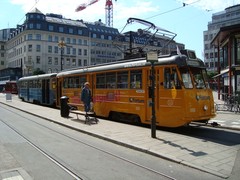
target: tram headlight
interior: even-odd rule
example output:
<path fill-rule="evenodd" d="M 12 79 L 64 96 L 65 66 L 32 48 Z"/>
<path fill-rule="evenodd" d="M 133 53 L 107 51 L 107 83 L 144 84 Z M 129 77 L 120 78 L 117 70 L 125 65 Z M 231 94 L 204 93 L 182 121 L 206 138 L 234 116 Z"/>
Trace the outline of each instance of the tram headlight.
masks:
<path fill-rule="evenodd" d="M 204 105 L 203 108 L 204 111 L 207 111 L 208 110 L 208 106 L 206 105 Z"/>

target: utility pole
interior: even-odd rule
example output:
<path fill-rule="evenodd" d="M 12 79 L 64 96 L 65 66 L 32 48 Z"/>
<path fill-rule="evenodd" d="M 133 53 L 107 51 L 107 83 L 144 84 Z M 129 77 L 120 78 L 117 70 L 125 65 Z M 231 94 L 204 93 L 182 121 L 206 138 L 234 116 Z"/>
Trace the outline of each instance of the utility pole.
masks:
<path fill-rule="evenodd" d="M 151 102 L 152 111 L 151 128 L 151 136 L 152 138 L 156 138 L 156 122 L 155 105 L 155 74 L 154 63 L 157 62 L 158 62 L 158 56 L 157 52 L 151 51 L 147 53 L 147 62 L 150 62 L 151 64 L 151 77 L 150 75 L 151 81 L 151 90 L 152 104 Z"/>
<path fill-rule="evenodd" d="M 63 69 L 63 58 L 64 48 L 66 45 L 64 41 L 62 39 L 60 42 L 59 40 L 58 46 L 60 47 L 61 55 L 61 72 Z"/>

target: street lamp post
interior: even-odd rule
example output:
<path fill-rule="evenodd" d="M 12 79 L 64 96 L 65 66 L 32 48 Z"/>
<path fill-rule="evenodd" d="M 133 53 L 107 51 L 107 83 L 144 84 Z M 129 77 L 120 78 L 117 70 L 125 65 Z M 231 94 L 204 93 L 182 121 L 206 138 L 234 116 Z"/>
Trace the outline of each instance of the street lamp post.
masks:
<path fill-rule="evenodd" d="M 151 77 L 150 75 L 151 83 L 151 93 L 152 103 L 151 101 L 152 112 L 151 129 L 151 136 L 152 138 L 156 138 L 156 122 L 155 101 L 155 76 L 154 63 L 158 61 L 158 56 L 157 52 L 156 52 L 151 51 L 147 53 L 147 62 L 150 62 L 151 64 Z"/>
<path fill-rule="evenodd" d="M 64 48 L 66 45 L 64 41 L 62 39 L 60 42 L 59 40 L 58 46 L 60 47 L 61 53 L 61 72 L 63 69 L 63 58 Z"/>

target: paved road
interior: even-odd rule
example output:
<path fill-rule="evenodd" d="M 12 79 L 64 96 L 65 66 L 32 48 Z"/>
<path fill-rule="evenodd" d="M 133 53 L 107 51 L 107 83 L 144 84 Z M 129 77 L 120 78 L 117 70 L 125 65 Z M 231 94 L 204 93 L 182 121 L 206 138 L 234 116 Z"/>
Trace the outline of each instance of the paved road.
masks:
<path fill-rule="evenodd" d="M 234 177 L 232 173 L 240 171 L 239 164 L 235 161 L 239 159 L 240 139 L 240 131 L 235 131 L 218 128 L 207 128 L 203 127 L 195 128 L 191 131 L 181 132 L 180 130 L 178 133 L 169 131 L 161 130 L 162 129 L 156 131 L 157 138 L 155 139 L 151 138 L 151 134 L 150 129 L 142 127 L 129 125 L 115 122 L 100 120 L 99 124 L 89 126 L 76 119 L 76 115 L 70 114 L 70 118 L 64 118 L 60 116 L 60 112 L 58 109 L 54 109 L 23 102 L 13 95 L 12 101 L 6 101 L 5 95 L 0 95 L 0 103 L 28 112 L 54 122 L 103 139 L 148 153 L 182 164 L 210 173 L 223 178 Z M 221 127 L 232 121 L 233 124 L 228 128 L 240 129 L 240 127 L 237 123 L 239 122 L 239 114 L 219 112 L 215 118 L 209 122 L 222 121 Z"/>
<path fill-rule="evenodd" d="M 217 111 L 217 114 L 215 118 L 208 122 L 211 123 L 215 122 L 217 123 L 221 126 L 225 128 L 230 128 L 240 130 L 240 112 L 237 113 L 225 111 Z M 219 104 L 223 104 L 225 102 L 223 101 L 218 99 L 218 97 L 217 92 L 213 92 L 214 100 L 215 98 L 215 103 Z"/>

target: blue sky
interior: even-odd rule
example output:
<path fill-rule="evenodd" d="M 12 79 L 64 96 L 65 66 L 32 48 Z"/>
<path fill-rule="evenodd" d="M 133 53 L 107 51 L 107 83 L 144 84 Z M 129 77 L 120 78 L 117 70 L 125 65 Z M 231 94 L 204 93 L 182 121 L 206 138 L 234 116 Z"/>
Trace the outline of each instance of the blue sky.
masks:
<path fill-rule="evenodd" d="M 198 57 L 202 59 L 203 45 L 203 31 L 207 30 L 207 25 L 209 21 L 211 21 L 212 14 L 223 10 L 229 6 L 240 4 L 240 0 L 129 0 L 113 0 L 113 26 L 121 31 L 129 17 L 133 17 L 143 19 L 151 22 L 158 26 L 168 30 L 177 34 L 176 41 L 185 44 L 186 49 L 191 49 L 196 51 Z M 18 24 L 22 24 L 25 19 L 25 14 L 36 7 L 44 14 L 49 13 L 61 14 L 63 17 L 75 20 L 80 19 L 91 22 L 97 21 L 100 19 L 105 23 L 105 4 L 106 0 L 100 0 L 96 3 L 79 12 L 74 12 L 78 5 L 89 2 L 91 0 L 0 0 L 0 7 L 1 11 L 0 16 L 0 29 L 9 28 L 15 28 Z M 183 3 L 187 4 L 183 7 Z"/>

